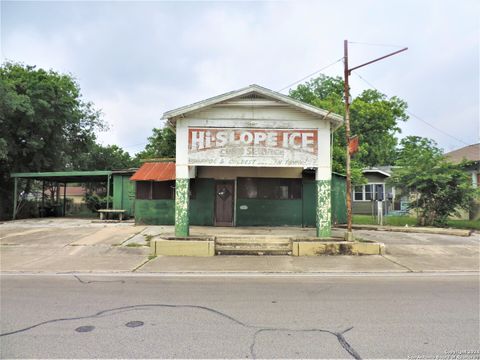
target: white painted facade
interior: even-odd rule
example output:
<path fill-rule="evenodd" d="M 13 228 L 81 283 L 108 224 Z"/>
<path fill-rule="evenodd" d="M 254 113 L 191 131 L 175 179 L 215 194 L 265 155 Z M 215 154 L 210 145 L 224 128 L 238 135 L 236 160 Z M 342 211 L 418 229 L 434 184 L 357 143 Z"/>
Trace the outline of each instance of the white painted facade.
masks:
<path fill-rule="evenodd" d="M 177 178 L 194 177 L 194 170 L 195 165 L 189 162 L 189 129 L 230 129 L 234 128 L 239 129 L 288 130 L 294 132 L 298 129 L 315 132 L 317 141 L 315 155 L 309 157 L 308 161 L 304 163 L 302 167 L 317 167 L 317 180 L 328 180 L 331 176 L 331 133 L 334 129 L 330 121 L 326 118 L 322 118 L 294 108 L 288 104 L 283 104 L 277 101 L 267 101 L 263 99 L 257 101 L 251 100 L 239 100 L 235 99 L 217 104 L 205 109 L 186 114 L 175 121 L 177 137 L 176 152 Z M 251 164 L 247 162 L 243 166 L 239 161 L 228 164 L 212 163 L 208 166 L 237 166 L 254 167 L 277 166 L 263 162 L 259 164 Z M 300 167 L 299 162 L 291 167 Z M 276 167 L 289 167 L 287 164 Z"/>

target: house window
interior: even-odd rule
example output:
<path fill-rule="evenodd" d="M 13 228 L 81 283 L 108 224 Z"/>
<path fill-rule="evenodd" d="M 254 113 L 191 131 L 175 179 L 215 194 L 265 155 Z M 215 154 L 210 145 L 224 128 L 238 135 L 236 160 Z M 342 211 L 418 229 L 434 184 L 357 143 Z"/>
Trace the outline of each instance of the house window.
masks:
<path fill-rule="evenodd" d="M 382 199 L 385 200 L 385 188 L 384 184 L 368 184 L 364 185 L 355 186 L 353 192 L 353 197 L 354 201 L 368 201 L 377 200 L 378 196 L 376 195 L 380 194 Z"/>
<path fill-rule="evenodd" d="M 241 199 L 254 199 L 277 200 L 284 200 L 301 199 L 302 188 L 301 185 L 301 179 L 285 179 L 263 178 L 238 178 L 238 197 Z"/>

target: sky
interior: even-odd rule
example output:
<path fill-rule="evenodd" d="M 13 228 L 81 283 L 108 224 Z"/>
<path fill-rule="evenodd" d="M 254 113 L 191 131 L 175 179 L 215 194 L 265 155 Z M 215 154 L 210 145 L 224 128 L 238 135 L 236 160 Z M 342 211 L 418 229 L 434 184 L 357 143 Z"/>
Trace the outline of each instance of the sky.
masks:
<path fill-rule="evenodd" d="M 93 102 L 110 126 L 109 130 L 97 135 L 103 145 L 116 144 L 133 154 L 143 149 L 154 127 L 163 127 L 162 114 L 169 110 L 252 84 L 257 84 L 288 95 L 289 85 L 323 68 L 322 73 L 331 76 L 343 76 L 343 40 L 349 40 L 349 58 L 350 68 L 404 47 L 409 47 L 408 51 L 355 71 L 350 78 L 353 97 L 366 89 L 374 87 L 388 96 L 397 96 L 409 104 L 410 120 L 401 124 L 402 132 L 399 136 L 415 135 L 431 138 L 447 152 L 479 141 L 479 76 L 480 2 L 463 0 L 436 0 L 268 1 L 192 1 L 184 2 L 90 1 L 34 2 L 1 0 L 0 52 L 1 61 L 13 61 L 74 75 L 80 85 L 84 100 Z"/>

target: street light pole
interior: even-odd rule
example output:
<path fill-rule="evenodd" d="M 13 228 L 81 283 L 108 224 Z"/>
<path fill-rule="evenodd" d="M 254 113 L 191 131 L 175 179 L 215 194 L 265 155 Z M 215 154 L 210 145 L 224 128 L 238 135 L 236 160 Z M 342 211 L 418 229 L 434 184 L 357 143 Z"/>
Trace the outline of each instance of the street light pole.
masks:
<path fill-rule="evenodd" d="M 407 50 L 408 47 L 396 51 L 349 69 L 348 62 L 348 40 L 344 40 L 344 85 L 345 107 L 345 114 L 346 146 L 346 183 L 347 227 L 347 231 L 345 235 L 345 240 L 350 241 L 354 240 L 352 228 L 352 197 L 351 170 L 350 162 L 351 158 L 350 149 L 350 142 L 351 138 L 350 133 L 350 100 L 349 77 L 352 71 L 362 67 L 386 58 Z"/>

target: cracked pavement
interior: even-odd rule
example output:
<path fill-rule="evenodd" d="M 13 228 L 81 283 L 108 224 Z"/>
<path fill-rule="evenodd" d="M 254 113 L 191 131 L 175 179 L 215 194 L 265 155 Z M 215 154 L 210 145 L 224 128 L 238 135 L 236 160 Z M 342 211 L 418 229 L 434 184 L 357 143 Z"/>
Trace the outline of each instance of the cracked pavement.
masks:
<path fill-rule="evenodd" d="M 91 276 L 85 275 L 1 275 L 2 288 L 0 347 L 0 358 L 310 358 L 405 358 L 410 355 L 435 356 L 451 350 L 475 350 L 479 340 L 478 317 L 478 276 L 389 276 L 293 278 L 236 278 L 228 277 L 206 278 L 179 278 L 138 276 Z"/>

